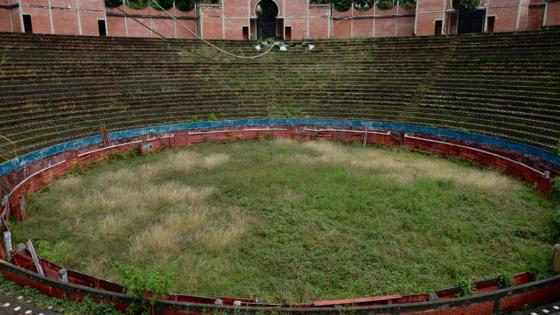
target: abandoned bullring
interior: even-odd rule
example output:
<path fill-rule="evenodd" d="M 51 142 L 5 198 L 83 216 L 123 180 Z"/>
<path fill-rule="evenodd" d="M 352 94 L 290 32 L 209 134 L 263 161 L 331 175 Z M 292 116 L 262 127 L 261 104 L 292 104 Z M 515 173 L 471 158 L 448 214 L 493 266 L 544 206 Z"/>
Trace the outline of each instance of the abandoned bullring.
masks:
<path fill-rule="evenodd" d="M 444 0 L 356 0 L 253 0 L 189 1 L 145 0 L 0 0 L 0 299 L 0 314 L 305 314 L 560 314 L 560 2 L 555 0 Z"/>

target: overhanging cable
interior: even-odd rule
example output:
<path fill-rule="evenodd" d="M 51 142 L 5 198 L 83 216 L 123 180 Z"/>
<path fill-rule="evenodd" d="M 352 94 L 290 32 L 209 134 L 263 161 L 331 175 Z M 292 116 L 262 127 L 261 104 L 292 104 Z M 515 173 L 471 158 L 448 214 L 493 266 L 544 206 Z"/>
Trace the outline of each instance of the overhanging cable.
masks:
<path fill-rule="evenodd" d="M 260 54 L 252 56 L 246 56 L 234 54 L 223 49 L 217 46 L 206 40 L 200 36 L 195 32 L 194 32 L 181 22 L 172 15 L 159 4 L 157 0 L 152 0 L 159 8 L 176 22 L 188 31 L 194 36 L 206 44 L 225 54 L 229 55 L 236 58 L 245 59 L 255 59 L 263 56 L 270 52 L 273 49 L 274 45 L 271 45 L 267 50 Z"/>

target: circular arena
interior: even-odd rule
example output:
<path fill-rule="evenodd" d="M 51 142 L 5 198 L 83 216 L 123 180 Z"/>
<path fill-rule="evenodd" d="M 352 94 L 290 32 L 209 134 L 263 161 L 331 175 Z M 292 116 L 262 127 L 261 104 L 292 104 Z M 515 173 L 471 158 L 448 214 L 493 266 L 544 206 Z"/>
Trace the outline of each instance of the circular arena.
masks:
<path fill-rule="evenodd" d="M 221 49 L 246 57 L 267 52 L 258 58 L 236 58 L 197 41 L 40 35 L 0 33 L 1 117 L 0 140 L 3 244 L 0 248 L 2 277 L 50 296 L 78 302 L 90 298 L 122 312 L 147 304 L 153 314 L 250 313 L 505 314 L 560 300 L 559 208 L 560 168 L 560 29 L 552 28 L 534 32 L 302 42 L 257 43 L 245 41 L 215 41 Z"/>

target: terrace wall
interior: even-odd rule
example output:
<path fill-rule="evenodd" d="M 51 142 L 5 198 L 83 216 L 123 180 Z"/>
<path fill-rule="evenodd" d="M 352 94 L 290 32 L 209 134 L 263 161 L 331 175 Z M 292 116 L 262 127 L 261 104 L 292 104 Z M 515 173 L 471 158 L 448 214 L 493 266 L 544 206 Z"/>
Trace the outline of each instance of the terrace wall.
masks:
<path fill-rule="evenodd" d="M 374 7 L 364 11 L 352 7 L 343 13 L 332 9 L 330 5 L 313 5 L 307 0 L 276 0 L 279 10 L 278 36 L 294 40 L 309 39 L 386 37 L 391 36 L 434 35 L 436 21 L 443 21 L 443 34 L 454 34 L 458 31 L 456 13 L 452 6 L 452 0 L 419 0 L 416 10 L 407 10 L 399 6 L 384 10 Z M 20 0 L 0 0 L 0 32 L 22 32 L 22 13 L 31 15 L 34 33 L 81 35 L 99 35 L 97 20 L 106 20 L 108 35 L 128 37 L 157 37 L 156 32 L 170 38 L 194 38 L 193 34 L 162 12 L 149 7 L 141 10 L 133 10 L 124 5 L 118 8 L 105 8 L 103 0 Z M 172 8 L 169 12 L 194 32 L 208 39 L 225 39 L 232 40 L 255 39 L 256 31 L 256 15 L 254 10 L 258 0 L 225 0 L 217 4 L 200 4 L 193 10 L 185 12 Z M 486 17 L 495 17 L 494 32 L 503 32 L 535 30 L 545 26 L 560 25 L 560 0 L 482 0 L 480 8 L 486 10 Z M 135 19 L 154 29 L 154 33 L 134 20 Z"/>

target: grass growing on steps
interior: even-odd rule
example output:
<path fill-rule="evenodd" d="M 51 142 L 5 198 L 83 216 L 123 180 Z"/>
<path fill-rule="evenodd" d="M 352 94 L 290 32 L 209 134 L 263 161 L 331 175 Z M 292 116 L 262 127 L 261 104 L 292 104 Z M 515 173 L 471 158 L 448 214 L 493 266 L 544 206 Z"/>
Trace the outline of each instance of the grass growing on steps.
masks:
<path fill-rule="evenodd" d="M 526 185 L 513 179 L 461 163 L 408 151 L 319 142 L 301 143 L 284 140 L 264 140 L 202 145 L 147 156 L 116 158 L 68 176 L 29 197 L 26 222 L 11 225 L 15 239 L 20 242 L 30 238 L 41 244 L 39 251 L 62 265 L 115 281 L 121 281 L 114 263 L 119 262 L 143 267 L 155 264 L 175 264 L 179 269 L 172 291 L 204 295 L 250 296 L 269 302 L 295 302 L 394 293 L 411 293 L 437 290 L 454 285 L 458 277 L 479 280 L 538 268 L 544 276 L 550 273 L 550 252 L 553 241 L 551 202 Z"/>

